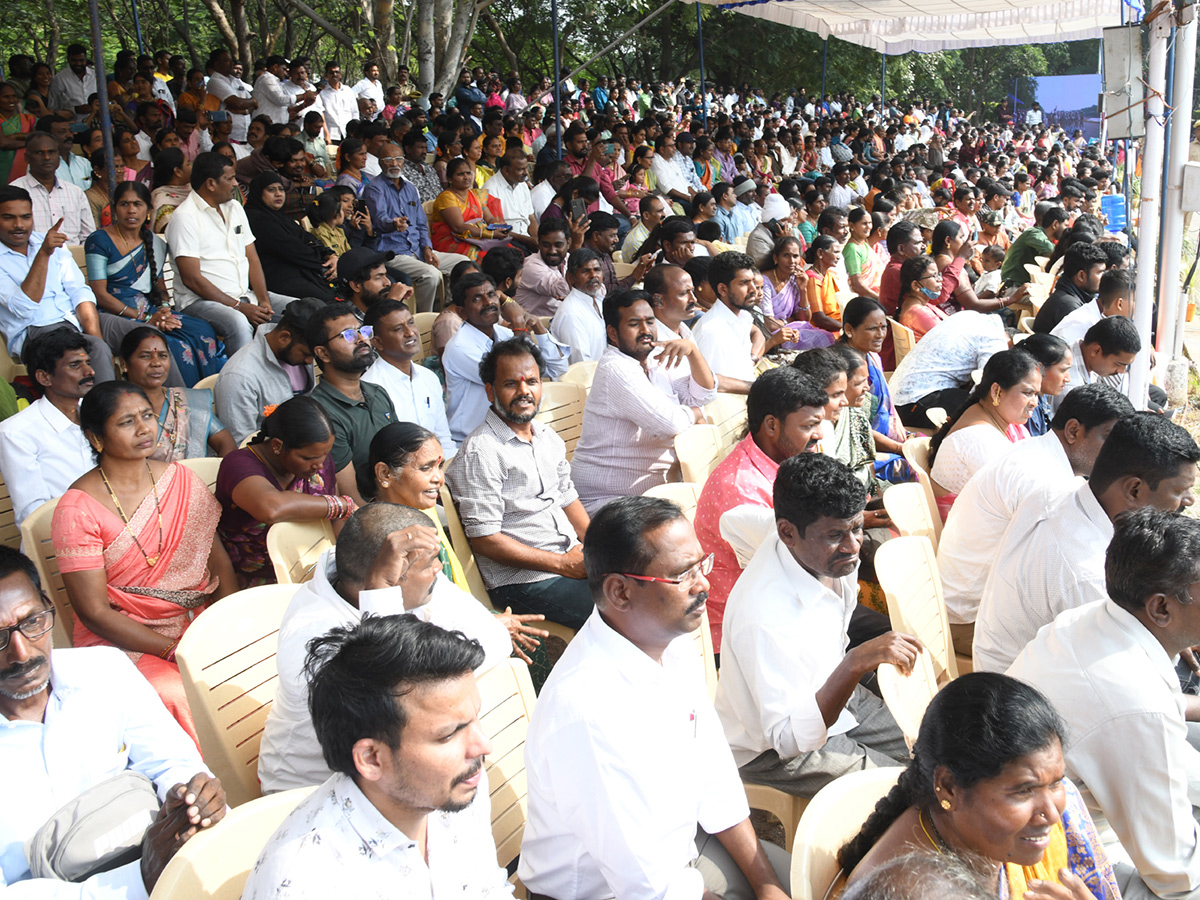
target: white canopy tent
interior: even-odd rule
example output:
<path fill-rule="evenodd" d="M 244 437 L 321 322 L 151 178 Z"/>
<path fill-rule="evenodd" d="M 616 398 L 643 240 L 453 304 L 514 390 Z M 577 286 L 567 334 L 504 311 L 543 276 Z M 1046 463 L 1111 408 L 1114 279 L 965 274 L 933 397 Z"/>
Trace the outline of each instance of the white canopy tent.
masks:
<path fill-rule="evenodd" d="M 1122 24 L 1122 6 L 1126 6 L 1126 20 L 1137 20 L 1141 7 L 1119 0 L 913 0 L 742 0 L 738 2 L 699 0 L 707 4 L 813 32 L 824 38 L 833 37 L 890 55 L 971 47 L 1071 41 L 1101 37 L 1101 28 Z"/>

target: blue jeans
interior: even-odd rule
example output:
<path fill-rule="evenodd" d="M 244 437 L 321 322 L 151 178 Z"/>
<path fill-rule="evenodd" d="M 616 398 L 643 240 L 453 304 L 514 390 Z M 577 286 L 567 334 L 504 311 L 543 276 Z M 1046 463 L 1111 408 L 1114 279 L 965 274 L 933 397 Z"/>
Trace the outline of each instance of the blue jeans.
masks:
<path fill-rule="evenodd" d="M 523 584 L 513 584 L 490 589 L 489 594 L 493 604 L 499 610 L 509 607 L 517 614 L 542 614 L 549 620 L 578 631 L 591 614 L 594 604 L 586 579 L 573 579 L 560 576 L 553 576 L 544 580 Z"/>

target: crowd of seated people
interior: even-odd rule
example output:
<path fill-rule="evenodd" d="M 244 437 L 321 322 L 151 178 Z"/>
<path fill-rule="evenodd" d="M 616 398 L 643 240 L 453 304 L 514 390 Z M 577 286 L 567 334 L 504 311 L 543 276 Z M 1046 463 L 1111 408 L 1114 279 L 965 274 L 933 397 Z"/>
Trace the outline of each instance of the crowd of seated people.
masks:
<path fill-rule="evenodd" d="M 118 54 L 109 86 L 116 181 L 110 184 L 87 46 L 72 44 L 60 73 L 17 56 L 0 95 L 0 334 L 24 373 L 0 386 L 0 467 L 16 524 L 36 539 L 0 550 L 0 747 L 15 795 L 0 819 L 0 885 L 36 896 L 146 900 L 169 861 L 198 831 L 225 827 L 226 799 L 185 687 L 190 626 L 288 572 L 269 702 L 254 764 L 263 794 L 320 785 L 257 845 L 243 897 L 327 898 L 332 892 L 509 897 L 514 874 L 535 900 L 686 897 L 781 900 L 792 894 L 790 859 L 751 824 L 746 784 L 808 799 L 874 768 L 897 771 L 837 855 L 847 897 L 1200 898 L 1200 830 L 1195 811 L 1200 528 L 1190 516 L 1200 445 L 1162 410 L 1164 393 L 1133 394 L 1128 369 L 1149 350 L 1134 323 L 1128 234 L 1107 230 L 1098 201 L 1116 188 L 1116 152 L 1002 110 L 978 123 L 946 104 L 708 89 L 614 76 L 552 88 L 464 68 L 452 96 L 422 96 L 404 69 L 390 85 L 372 60 L 357 70 L 274 55 L 245 67 L 221 49 L 200 69 L 171 54 Z M 519 863 L 497 867 L 487 758 L 495 752 L 478 685 L 508 665 L 528 669 L 537 694 L 523 751 L 528 796 Z M 889 514 L 889 492 L 919 478 L 938 499 L 924 513 L 945 520 L 925 572 L 943 593 L 950 630 L 941 642 L 899 628 L 885 545 L 912 528 Z M 128 772 L 146 777 L 152 802 L 117 866 L 92 858 L 64 873 L 75 830 L 61 826 Z M 878 669 L 920 679 L 930 656 L 957 658 L 913 733 L 881 694 Z M 268 531 L 323 534 L 306 572 L 275 566 Z M 706 682 L 698 648 L 711 640 L 715 682 Z M 79 764 L 79 747 L 112 747 L 97 759 Z M 50 646 L 60 616 L 71 646 Z"/>

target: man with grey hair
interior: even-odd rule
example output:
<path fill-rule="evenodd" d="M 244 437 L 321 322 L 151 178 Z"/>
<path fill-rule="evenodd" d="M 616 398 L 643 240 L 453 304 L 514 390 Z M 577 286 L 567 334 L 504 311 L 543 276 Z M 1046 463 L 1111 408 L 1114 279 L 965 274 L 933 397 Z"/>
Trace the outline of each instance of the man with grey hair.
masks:
<path fill-rule="evenodd" d="M 307 644 L 336 626 L 355 626 L 367 612 L 382 615 L 410 613 L 449 630 L 456 630 L 479 641 L 487 654 L 480 673 L 502 661 L 512 652 L 512 642 L 504 624 L 443 574 L 438 535 L 429 518 L 418 509 L 376 501 L 358 510 L 343 526 L 336 548 L 321 555 L 311 580 L 299 587 L 288 607 L 279 634 L 276 662 L 279 674 L 277 692 L 263 732 L 258 771 L 264 793 L 320 784 L 331 775 L 314 730 L 308 706 L 308 688 L 303 674 Z"/>
<path fill-rule="evenodd" d="M 595 250 L 584 247 L 571 252 L 567 265 L 567 281 L 571 288 L 555 313 L 550 324 L 550 333 L 554 339 L 570 348 L 569 364 L 585 361 L 598 361 L 607 347 L 607 338 L 602 309 L 605 292 L 600 254 Z"/>

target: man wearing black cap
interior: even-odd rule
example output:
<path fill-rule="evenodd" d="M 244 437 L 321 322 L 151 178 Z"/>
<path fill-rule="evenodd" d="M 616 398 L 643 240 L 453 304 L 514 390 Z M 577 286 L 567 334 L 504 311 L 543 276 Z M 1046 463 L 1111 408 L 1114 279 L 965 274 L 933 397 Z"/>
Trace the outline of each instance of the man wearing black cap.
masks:
<path fill-rule="evenodd" d="M 370 307 L 381 300 L 390 299 L 404 303 L 414 290 L 402 280 L 392 284 L 392 276 L 385 264 L 396 256 L 393 251 L 379 251 L 364 247 L 359 247 L 342 254 L 338 261 L 338 279 L 337 299 L 352 305 L 354 314 L 361 322 Z"/>
<path fill-rule="evenodd" d="M 268 323 L 261 326 L 252 340 L 232 356 L 223 368 L 214 392 L 215 407 L 219 418 L 238 444 L 260 429 L 264 407 L 279 404 L 297 395 L 310 393 L 315 383 L 312 354 L 304 336 L 309 317 L 324 306 L 318 299 L 306 298 L 293 301 L 284 308 L 281 321 L 274 325 Z"/>

